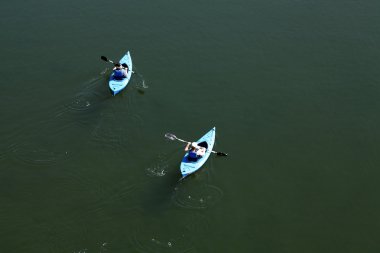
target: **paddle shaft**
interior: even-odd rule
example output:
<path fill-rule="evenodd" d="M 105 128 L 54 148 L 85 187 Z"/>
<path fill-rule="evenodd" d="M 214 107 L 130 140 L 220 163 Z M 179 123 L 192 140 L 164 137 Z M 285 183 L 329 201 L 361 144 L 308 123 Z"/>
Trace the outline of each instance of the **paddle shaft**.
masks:
<path fill-rule="evenodd" d="M 111 60 L 110 60 L 106 57 L 105 56 L 101 56 L 101 59 L 105 61 L 109 62 L 113 64 L 116 64 Z"/>
<path fill-rule="evenodd" d="M 175 137 L 177 140 L 185 143 L 190 143 L 187 141 L 183 140 L 176 137 Z"/>
<path fill-rule="evenodd" d="M 111 60 L 110 60 L 106 57 L 105 56 L 101 56 L 101 59 L 115 65 L 115 63 Z M 125 65 L 127 66 L 127 70 L 128 68 L 129 70 L 128 65 Z M 135 71 L 132 71 L 132 73 L 135 73 Z M 124 68 L 126 67 L 122 65 Z"/>
<path fill-rule="evenodd" d="M 218 151 L 211 150 L 211 152 L 219 155 L 226 156 L 227 156 L 227 154 L 220 152 L 216 152 Z M 190 143 L 189 142 L 178 138 L 179 137 L 174 136 L 173 137 L 179 141 L 186 143 Z"/>

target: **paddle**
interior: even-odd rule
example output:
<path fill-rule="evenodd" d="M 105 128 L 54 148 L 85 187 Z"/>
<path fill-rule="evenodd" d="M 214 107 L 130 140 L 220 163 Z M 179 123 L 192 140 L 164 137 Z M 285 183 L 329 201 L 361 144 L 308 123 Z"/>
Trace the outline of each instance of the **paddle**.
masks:
<path fill-rule="evenodd" d="M 167 134 L 166 132 L 165 137 L 171 140 L 177 140 L 185 143 L 189 143 L 190 142 L 177 138 L 174 134 L 168 133 Z M 228 154 L 227 153 L 219 152 L 211 150 L 212 153 L 216 153 L 219 156 L 228 156 Z"/>
<path fill-rule="evenodd" d="M 101 56 L 101 59 L 107 62 L 109 62 L 115 65 L 115 63 L 111 60 L 110 60 L 106 57 L 105 56 Z M 124 63 L 121 65 L 125 68 L 128 68 L 128 65 L 125 63 Z M 135 73 L 133 70 L 132 73 Z"/>
<path fill-rule="evenodd" d="M 101 59 L 107 62 L 109 62 L 113 64 L 116 64 L 114 62 L 110 60 L 106 57 L 105 56 L 101 56 Z"/>

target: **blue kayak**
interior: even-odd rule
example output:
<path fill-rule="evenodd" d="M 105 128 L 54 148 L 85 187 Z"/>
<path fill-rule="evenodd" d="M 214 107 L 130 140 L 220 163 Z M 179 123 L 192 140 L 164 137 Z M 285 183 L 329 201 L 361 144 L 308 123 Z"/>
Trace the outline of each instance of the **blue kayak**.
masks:
<path fill-rule="evenodd" d="M 118 62 L 121 64 L 125 63 L 128 67 L 127 77 L 120 80 L 115 79 L 113 72 L 110 77 L 109 83 L 109 87 L 112 95 L 114 96 L 117 94 L 126 87 L 131 77 L 132 73 L 132 60 L 129 51 L 121 58 L 122 59 Z"/>
<path fill-rule="evenodd" d="M 200 169 L 202 165 L 206 162 L 210 155 L 212 151 L 215 141 L 215 134 L 216 128 L 214 127 L 197 141 L 196 143 L 200 146 L 205 147 L 206 149 L 205 155 L 204 155 L 196 161 L 193 161 L 189 160 L 188 156 L 188 152 L 187 152 L 182 160 L 180 167 L 180 170 L 183 178 L 191 174 Z"/>

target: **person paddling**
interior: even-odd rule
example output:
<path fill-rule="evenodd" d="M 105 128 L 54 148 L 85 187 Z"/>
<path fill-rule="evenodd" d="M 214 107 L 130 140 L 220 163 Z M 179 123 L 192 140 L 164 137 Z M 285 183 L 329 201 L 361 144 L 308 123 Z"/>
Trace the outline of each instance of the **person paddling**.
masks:
<path fill-rule="evenodd" d="M 114 79 L 119 80 L 121 80 L 127 77 L 128 70 L 128 66 L 125 64 L 121 65 L 120 63 L 117 63 L 113 69 L 113 75 Z"/>
<path fill-rule="evenodd" d="M 204 155 L 206 151 L 206 148 L 198 145 L 196 142 L 188 142 L 186 148 L 185 146 L 185 151 L 188 151 L 188 160 L 191 161 L 196 161 Z"/>

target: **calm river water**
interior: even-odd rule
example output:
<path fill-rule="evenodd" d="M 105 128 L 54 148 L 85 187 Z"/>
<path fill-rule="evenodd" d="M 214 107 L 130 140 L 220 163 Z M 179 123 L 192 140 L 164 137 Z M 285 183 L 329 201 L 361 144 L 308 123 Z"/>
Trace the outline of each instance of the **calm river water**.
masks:
<path fill-rule="evenodd" d="M 230 0 L 159 1 L 135 0 L 113 2 L 98 0 L 40 1 L 5 1 L 0 4 L 0 21 L 2 28 L 1 51 L 0 200 L 0 252 L 114 253 L 119 252 L 244 252 L 379 253 L 380 207 L 379 193 L 380 143 L 380 1 L 333 1 L 297 0 L 264 1 Z M 217 132 L 215 150 L 228 153 L 228 157 L 212 156 L 199 172 L 180 182 L 179 164 L 184 154 L 182 142 L 166 140 L 165 133 L 172 133 L 182 139 L 195 141 L 214 126 Z M 107 87 L 112 65 L 100 60 L 101 54 L 117 62 L 128 49 L 131 53 L 135 72 L 127 88 L 119 95 L 112 97 Z"/>

